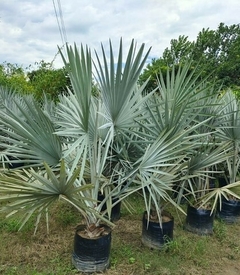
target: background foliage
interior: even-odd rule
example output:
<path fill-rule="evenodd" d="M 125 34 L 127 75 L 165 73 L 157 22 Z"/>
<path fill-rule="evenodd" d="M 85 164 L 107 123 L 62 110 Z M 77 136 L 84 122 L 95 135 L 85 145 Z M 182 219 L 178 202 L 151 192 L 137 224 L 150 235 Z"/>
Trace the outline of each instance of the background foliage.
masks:
<path fill-rule="evenodd" d="M 223 88 L 221 89 L 231 88 L 239 98 L 240 96 L 240 24 L 235 24 L 228 26 L 221 22 L 216 30 L 202 29 L 199 33 L 195 41 L 189 41 L 188 37 L 184 35 L 180 35 L 177 39 L 172 39 L 170 42 L 170 46 L 164 50 L 162 57 L 155 59 L 149 64 L 147 66 L 140 78 L 140 82 L 144 82 L 150 76 L 150 81 L 146 89 L 150 90 L 157 86 L 157 79 L 156 75 L 161 70 L 163 74 L 166 74 L 167 68 L 171 68 L 174 66 L 181 66 L 191 58 L 193 61 L 192 68 L 198 66 L 199 70 L 200 68 L 202 79 L 210 75 L 211 76 L 210 81 Z"/>
<path fill-rule="evenodd" d="M 16 90 L 20 93 L 25 94 L 32 94 L 38 99 L 42 99 L 44 93 L 48 98 L 56 100 L 58 95 L 66 92 L 66 86 L 70 86 L 69 78 L 66 72 L 65 68 L 57 69 L 54 68 L 51 63 L 47 63 L 41 60 L 38 64 L 36 61 L 35 66 L 29 65 L 29 68 L 23 68 L 17 64 L 13 64 L 5 62 L 2 64 L 0 64 L 0 85 L 9 88 Z"/>
<path fill-rule="evenodd" d="M 223 89 L 231 88 L 239 99 L 240 96 L 240 24 L 235 24 L 228 26 L 221 22 L 216 30 L 212 30 L 208 28 L 200 31 L 195 41 L 190 41 L 187 36 L 181 35 L 176 39 L 170 40 L 170 46 L 165 49 L 161 57 L 152 60 L 147 66 L 140 77 L 140 84 L 144 83 L 150 76 L 150 80 L 146 88 L 149 92 L 157 86 L 157 75 L 161 69 L 161 73 L 165 76 L 168 68 L 182 66 L 190 57 L 193 61 L 192 65 L 193 69 L 198 66 L 200 68 L 202 78 L 211 75 L 210 80 Z M 18 65 L 5 62 L 0 65 L 0 86 L 7 86 L 17 90 L 22 93 L 32 93 L 40 100 L 44 93 L 50 98 L 56 100 L 58 94 L 66 93 L 66 85 L 70 86 L 70 82 L 65 68 L 55 69 L 51 63 L 47 63 L 43 60 L 35 63 L 35 66 L 30 65 L 25 69 Z M 93 92 L 97 92 L 97 87 L 93 86 Z"/>

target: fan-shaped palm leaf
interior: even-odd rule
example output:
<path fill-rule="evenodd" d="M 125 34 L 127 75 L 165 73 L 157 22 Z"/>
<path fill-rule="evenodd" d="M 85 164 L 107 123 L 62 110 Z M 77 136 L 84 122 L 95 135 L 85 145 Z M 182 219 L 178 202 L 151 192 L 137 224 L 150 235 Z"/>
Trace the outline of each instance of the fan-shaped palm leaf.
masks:
<path fill-rule="evenodd" d="M 23 96 L 21 99 L 24 104 L 24 107 L 15 99 L 15 105 L 18 109 L 17 113 L 13 110 L 5 106 L 6 110 L 0 110 L 1 130 L 4 134 L 0 136 L 1 146 L 2 148 L 6 149 L 6 154 L 17 159 L 10 162 L 19 162 L 25 162 L 30 165 L 41 165 L 44 161 L 51 165 L 57 165 L 62 156 L 62 149 L 60 140 L 58 136 L 54 134 L 55 130 L 54 124 L 35 101 Z"/>
<path fill-rule="evenodd" d="M 51 168 L 45 163 L 44 166 L 46 170 L 40 174 L 32 169 L 28 170 L 18 171 L 18 170 L 0 174 L 0 201 L 2 204 L 1 211 L 9 213 L 8 216 L 18 213 L 23 214 L 20 230 L 35 212 L 37 215 L 36 230 L 42 213 L 48 213 L 48 207 L 54 202 L 60 199 L 66 200 L 78 209 L 82 215 L 86 218 L 86 212 L 94 211 L 94 209 L 90 209 L 86 206 L 85 201 L 93 199 L 82 196 L 81 193 L 88 189 L 93 187 L 91 184 L 76 186 L 75 183 L 79 175 L 80 168 L 70 175 L 67 173 L 64 162 L 62 159 L 59 173 L 53 172 Z"/>

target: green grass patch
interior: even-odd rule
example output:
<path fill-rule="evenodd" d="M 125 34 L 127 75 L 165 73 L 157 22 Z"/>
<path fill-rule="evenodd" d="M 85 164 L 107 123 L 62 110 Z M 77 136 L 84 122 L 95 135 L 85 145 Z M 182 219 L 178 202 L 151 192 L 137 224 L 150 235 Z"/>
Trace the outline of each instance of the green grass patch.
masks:
<path fill-rule="evenodd" d="M 110 267 L 105 274 L 110 275 L 141 275 L 145 274 L 154 275 L 178 275 L 219 274 L 219 271 L 229 274 L 227 270 L 238 270 L 239 266 L 240 256 L 239 224 L 228 225 L 221 221 L 217 220 L 214 221 L 214 234 L 211 236 L 199 236 L 184 230 L 184 226 L 185 216 L 177 213 L 174 209 L 169 209 L 172 214 L 175 218 L 174 237 L 173 241 L 170 241 L 166 247 L 160 251 L 150 249 L 144 246 L 141 241 L 141 232 L 142 216 L 144 209 L 144 205 L 141 196 L 135 195 L 130 198 L 128 203 L 132 208 L 131 213 L 123 204 L 121 211 L 121 219 L 116 222 L 116 226 L 112 232 L 111 263 Z M 5 220 L 1 214 L 0 218 L 0 274 L 9 275 L 75 275 L 80 274 L 73 266 L 71 262 L 71 255 L 73 248 L 73 242 L 75 227 L 81 221 L 79 214 L 73 209 L 65 204 L 56 204 L 50 210 L 50 234 L 48 235 L 46 231 L 46 227 L 44 218 L 40 223 L 36 236 L 33 236 L 34 229 L 35 217 L 24 227 L 23 231 L 18 232 L 18 221 L 17 217 Z"/>

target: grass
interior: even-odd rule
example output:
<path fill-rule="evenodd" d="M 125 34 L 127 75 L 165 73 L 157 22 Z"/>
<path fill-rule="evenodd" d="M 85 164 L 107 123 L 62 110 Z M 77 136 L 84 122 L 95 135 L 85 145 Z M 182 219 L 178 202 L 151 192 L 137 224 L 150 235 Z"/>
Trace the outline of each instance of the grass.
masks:
<path fill-rule="evenodd" d="M 110 268 L 106 272 L 107 275 L 140 275 L 144 274 L 155 275 L 186 275 L 227 274 L 229 275 L 240 274 L 240 249 L 239 224 L 235 224 L 229 225 L 215 219 L 214 230 L 213 236 L 199 236 L 184 230 L 183 225 L 185 217 L 181 215 L 179 220 L 177 213 L 172 210 L 171 212 L 175 218 L 174 239 L 164 250 L 160 251 L 152 250 L 142 245 L 141 240 L 141 221 L 144 208 L 142 201 L 138 196 L 134 195 L 131 199 L 131 203 L 135 212 L 130 214 L 123 205 L 121 211 L 122 215 L 120 220 L 116 222 L 116 226 L 112 233 L 111 264 Z M 44 221 L 41 222 L 40 227 L 35 237 L 32 235 L 34 230 L 34 220 L 20 232 L 17 231 L 18 225 L 17 220 L 12 218 L 7 221 L 1 217 L 0 222 L 0 274 L 13 275 L 74 275 L 81 274 L 71 265 L 71 255 L 73 244 L 74 231 L 76 226 L 79 222 L 79 214 L 72 208 L 64 204 L 58 204 L 51 209 L 51 215 L 50 234 L 46 235 L 46 229 Z"/>

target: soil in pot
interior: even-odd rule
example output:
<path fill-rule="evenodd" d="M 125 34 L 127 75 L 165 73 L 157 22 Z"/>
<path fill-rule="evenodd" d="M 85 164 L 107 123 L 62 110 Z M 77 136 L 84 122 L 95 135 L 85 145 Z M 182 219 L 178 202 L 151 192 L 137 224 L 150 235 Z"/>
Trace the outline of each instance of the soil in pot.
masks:
<path fill-rule="evenodd" d="M 221 210 L 220 212 L 220 207 L 218 207 L 217 212 L 217 217 L 227 223 L 234 223 L 239 221 L 240 219 L 240 201 L 236 199 L 231 199 L 227 200 L 226 198 L 222 198 L 222 203 Z"/>
<path fill-rule="evenodd" d="M 213 234 L 213 232 L 214 212 L 211 216 L 211 209 L 199 208 L 194 207 L 190 205 L 188 205 L 187 212 L 185 227 L 186 230 L 200 235 L 209 235 Z"/>
<path fill-rule="evenodd" d="M 74 250 L 72 256 L 72 262 L 76 269 L 79 271 L 87 273 L 102 272 L 106 270 L 109 266 L 110 260 L 111 236 L 111 228 L 106 225 L 100 225 L 99 227 L 103 232 L 101 236 L 90 238 L 85 232 L 86 225 L 79 225 L 76 230 L 74 240 Z"/>
<path fill-rule="evenodd" d="M 152 219 L 148 220 L 147 212 L 145 211 L 143 215 L 142 222 L 142 243 L 146 246 L 155 249 L 162 249 L 165 247 L 166 243 L 172 240 L 173 238 L 174 219 L 171 214 L 166 211 L 162 211 L 162 228 L 159 222 L 157 217 Z"/>

